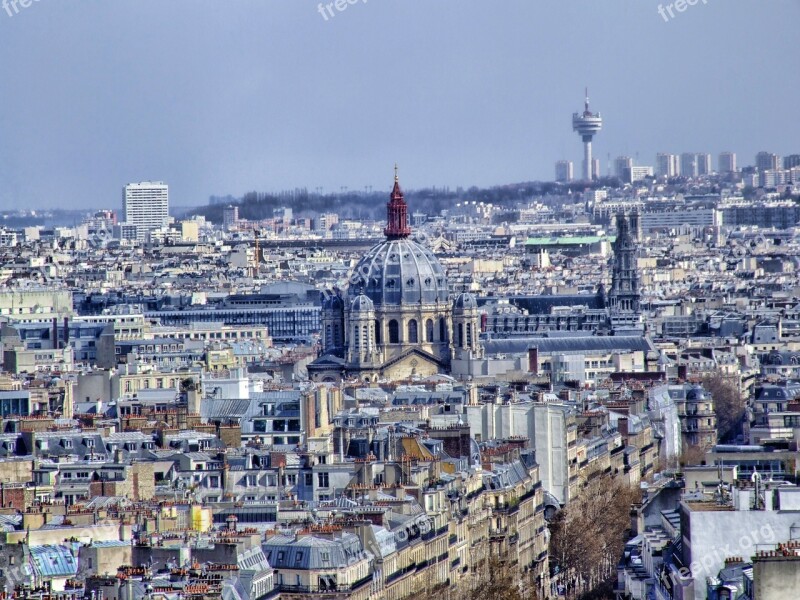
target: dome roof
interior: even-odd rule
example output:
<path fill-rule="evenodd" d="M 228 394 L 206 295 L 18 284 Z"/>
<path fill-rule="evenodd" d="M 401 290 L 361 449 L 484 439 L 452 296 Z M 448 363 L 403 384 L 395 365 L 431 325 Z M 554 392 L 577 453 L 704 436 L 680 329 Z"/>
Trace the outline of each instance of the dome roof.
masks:
<path fill-rule="evenodd" d="M 454 309 L 477 309 L 477 302 L 474 295 L 470 293 L 465 292 L 459 294 L 454 302 Z"/>
<path fill-rule="evenodd" d="M 374 310 L 374 304 L 365 294 L 361 293 L 352 300 L 351 307 L 351 311 L 370 311 Z"/>
<path fill-rule="evenodd" d="M 350 279 L 349 294 L 354 298 L 363 293 L 377 306 L 408 304 L 425 304 L 448 301 L 449 293 L 446 277 L 443 268 L 431 251 L 409 238 L 388 239 L 372 248 L 355 267 Z"/>
<path fill-rule="evenodd" d="M 698 386 L 693 386 L 687 393 L 686 399 L 689 401 L 702 401 L 708 399 L 705 391 L 702 387 Z"/>

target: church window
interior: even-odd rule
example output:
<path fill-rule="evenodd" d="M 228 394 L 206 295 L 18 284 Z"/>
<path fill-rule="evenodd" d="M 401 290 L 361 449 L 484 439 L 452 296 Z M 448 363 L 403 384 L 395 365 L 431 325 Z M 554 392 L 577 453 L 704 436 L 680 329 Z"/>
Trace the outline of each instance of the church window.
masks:
<path fill-rule="evenodd" d="M 426 324 L 426 342 L 431 343 L 434 341 L 434 325 L 432 319 L 427 319 Z"/>
<path fill-rule="evenodd" d="M 467 346 L 471 348 L 473 345 L 473 327 L 472 323 L 468 323 L 470 324 L 467 324 Z"/>
<path fill-rule="evenodd" d="M 457 334 L 457 346 L 462 347 L 463 347 L 464 333 L 463 323 L 459 323 L 458 325 Z"/>
<path fill-rule="evenodd" d="M 375 320 L 374 328 L 375 336 L 375 343 L 377 344 L 381 344 L 381 328 L 379 320 Z"/>
<path fill-rule="evenodd" d="M 443 342 L 449 341 L 448 340 L 447 322 L 445 317 L 440 317 L 439 322 L 439 340 Z"/>
<path fill-rule="evenodd" d="M 408 339 L 409 343 L 418 343 L 418 324 L 415 319 L 411 319 L 408 323 L 407 328 L 408 326 Z"/>
<path fill-rule="evenodd" d="M 399 326 L 397 320 L 393 319 L 388 322 L 389 343 L 395 344 L 400 342 L 399 335 Z"/>

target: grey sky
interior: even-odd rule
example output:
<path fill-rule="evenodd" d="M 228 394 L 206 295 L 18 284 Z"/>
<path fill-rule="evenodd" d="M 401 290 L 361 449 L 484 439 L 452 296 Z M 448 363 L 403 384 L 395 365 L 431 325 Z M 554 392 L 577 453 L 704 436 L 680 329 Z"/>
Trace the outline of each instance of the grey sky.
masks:
<path fill-rule="evenodd" d="M 658 0 L 367 0 L 324 20 L 313 0 L 39 0 L 11 17 L 0 9 L 0 207 L 118 207 L 123 183 L 151 179 L 168 181 L 173 205 L 205 204 L 209 195 L 300 187 L 390 189 L 393 162 L 398 161 L 406 187 L 490 185 L 553 177 L 553 161 L 570 157 L 579 166 L 582 148 L 570 125 L 571 112 L 581 109 L 584 85 L 589 85 L 593 109 L 601 111 L 606 125 L 595 141 L 596 156 L 603 158 L 640 153 L 639 164 L 653 164 L 656 151 L 737 151 L 740 163 L 751 164 L 756 151 L 800 152 L 797 25 L 800 21 L 800 1 L 788 0 L 704 0 L 667 22 L 657 13 Z"/>

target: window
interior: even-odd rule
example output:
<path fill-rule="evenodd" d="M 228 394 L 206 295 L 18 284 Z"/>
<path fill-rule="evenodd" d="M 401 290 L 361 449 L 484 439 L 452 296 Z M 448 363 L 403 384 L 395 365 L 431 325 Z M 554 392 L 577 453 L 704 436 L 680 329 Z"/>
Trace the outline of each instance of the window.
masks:
<path fill-rule="evenodd" d="M 409 343 L 418 343 L 418 324 L 415 319 L 411 319 L 407 324 L 408 332 L 408 339 Z"/>
<path fill-rule="evenodd" d="M 426 342 L 431 343 L 434 341 L 434 325 L 432 319 L 428 319 L 425 324 L 426 332 Z"/>
<path fill-rule="evenodd" d="M 326 472 L 319 472 L 318 475 L 318 486 L 322 488 L 329 488 L 329 474 Z"/>
<path fill-rule="evenodd" d="M 381 332 L 380 321 L 376 320 L 375 319 L 374 326 L 374 331 L 375 343 L 380 345 L 381 341 Z"/>
<path fill-rule="evenodd" d="M 440 317 L 439 322 L 439 340 L 444 342 L 448 341 L 447 322 L 445 317 Z"/>
<path fill-rule="evenodd" d="M 463 324 L 459 322 L 457 330 L 457 336 L 456 345 L 459 347 L 463 347 L 464 335 Z"/>
<path fill-rule="evenodd" d="M 400 342 L 399 333 L 399 326 L 397 321 L 393 319 L 389 321 L 388 325 L 389 339 L 389 343 L 395 344 Z"/>
<path fill-rule="evenodd" d="M 295 562 L 299 564 L 300 563 L 302 562 L 303 557 L 303 553 L 302 551 L 298 551 L 295 556 Z"/>

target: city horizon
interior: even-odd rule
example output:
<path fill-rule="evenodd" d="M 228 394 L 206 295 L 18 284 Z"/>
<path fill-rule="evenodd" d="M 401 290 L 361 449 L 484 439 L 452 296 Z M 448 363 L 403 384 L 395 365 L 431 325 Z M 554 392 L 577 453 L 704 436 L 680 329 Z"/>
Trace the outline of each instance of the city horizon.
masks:
<path fill-rule="evenodd" d="M 159 8 L 159 20 L 148 19 L 135 2 L 123 1 L 103 8 L 89 0 L 72 8 L 46 1 L 0 12 L 0 51 L 20 58 L 0 64 L 0 79 L 14 94 L 3 93 L 4 115 L 0 120 L 0 209 L 21 205 L 40 208 L 106 206 L 126 181 L 152 179 L 168 181 L 178 203 L 196 205 L 215 195 L 241 195 L 247 191 L 382 186 L 384 165 L 400 162 L 415 187 L 487 187 L 513 181 L 548 181 L 555 161 L 570 158 L 580 172 L 581 146 L 570 126 L 570 115 L 582 107 L 584 87 L 588 86 L 593 109 L 602 113 L 605 125 L 594 141 L 594 157 L 637 156 L 645 166 L 657 152 L 702 151 L 713 146 L 735 151 L 744 164 L 761 149 L 783 155 L 796 152 L 794 135 L 782 125 L 795 113 L 792 95 L 784 91 L 781 61 L 762 61 L 745 47 L 725 44 L 729 30 L 746 21 L 762 54 L 785 55 L 784 36 L 775 35 L 797 20 L 800 6 L 777 2 L 766 11 L 743 0 L 701 3 L 664 21 L 654 6 L 624 4 L 560 6 L 541 11 L 518 0 L 494 11 L 477 2 L 462 4 L 457 12 L 421 4 L 357 3 L 345 12 L 320 14 L 302 3 L 255 7 L 233 2 L 224 12 L 213 11 L 211 3 L 179 0 Z M 397 55 L 380 32 L 397 28 L 412 48 L 426 40 L 431 46 Z M 444 21 L 470 34 L 453 40 L 433 34 Z M 95 39 L 115 45 L 107 60 L 90 52 Z M 275 60 L 281 47 L 295 47 L 294 68 Z M 749 72 L 756 94 L 742 94 L 738 85 L 740 72 Z M 327 64 L 318 60 L 334 44 L 344 58 Z M 578 28 L 569 48 L 559 42 L 571 23 Z M 93 75 L 64 79 L 77 62 Z M 502 28 L 506 34 L 489 40 L 478 32 Z M 528 22 L 541 26 L 537 36 L 528 35 Z M 629 85 L 628 71 L 637 72 L 637 85 Z M 280 23 L 292 23 L 296 33 L 281 30 Z M 356 38 L 375 51 L 362 53 Z M 45 99 L 55 93 L 62 99 L 57 105 Z M 631 42 L 623 47 L 612 41 L 617 37 Z M 312 101 L 324 89 L 324 104 Z M 662 65 L 667 47 L 672 61 Z M 433 58 L 434 69 L 421 68 Z M 606 28 L 591 26 L 600 19 Z"/>

